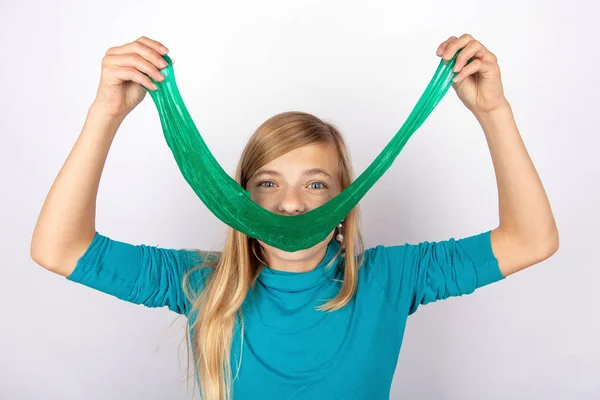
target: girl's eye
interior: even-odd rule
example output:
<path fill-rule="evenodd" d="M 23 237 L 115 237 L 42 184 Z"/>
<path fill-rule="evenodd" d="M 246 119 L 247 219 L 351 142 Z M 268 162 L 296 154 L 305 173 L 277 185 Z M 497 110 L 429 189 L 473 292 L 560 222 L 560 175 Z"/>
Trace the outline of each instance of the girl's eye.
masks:
<path fill-rule="evenodd" d="M 327 187 L 321 182 L 314 182 L 309 185 L 311 189 L 323 189 Z"/>
<path fill-rule="evenodd" d="M 273 187 L 276 185 L 272 182 L 270 181 L 262 181 L 264 182 L 260 182 L 259 185 L 261 187 Z"/>

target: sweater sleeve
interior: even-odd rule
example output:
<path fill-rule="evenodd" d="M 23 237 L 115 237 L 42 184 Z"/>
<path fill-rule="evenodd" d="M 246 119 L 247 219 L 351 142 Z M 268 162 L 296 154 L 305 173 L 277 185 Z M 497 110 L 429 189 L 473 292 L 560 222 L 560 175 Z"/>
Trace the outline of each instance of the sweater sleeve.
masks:
<path fill-rule="evenodd" d="M 407 244 L 396 246 L 378 246 L 366 252 L 367 260 L 373 273 L 384 291 L 391 305 L 397 312 L 405 315 L 414 313 L 420 305 L 445 299 L 449 297 L 470 294 L 479 288 L 494 282 L 504 279 L 492 250 L 491 243 L 491 231 L 457 240 L 453 239 L 437 242 L 424 242 L 417 244 Z"/>
<path fill-rule="evenodd" d="M 92 242 L 86 251 L 78 261 L 74 270 L 67 279 L 95 289 L 125 301 L 150 307 L 162 307 L 167 306 L 170 310 L 182 314 L 188 313 L 189 304 L 184 294 L 182 285 L 184 276 L 187 271 L 203 261 L 198 251 L 169 249 L 145 245 L 135 245 L 114 240 L 96 232 Z M 204 279 L 199 279 L 199 275 L 203 275 L 203 269 L 191 274 L 189 282 L 199 290 Z"/>

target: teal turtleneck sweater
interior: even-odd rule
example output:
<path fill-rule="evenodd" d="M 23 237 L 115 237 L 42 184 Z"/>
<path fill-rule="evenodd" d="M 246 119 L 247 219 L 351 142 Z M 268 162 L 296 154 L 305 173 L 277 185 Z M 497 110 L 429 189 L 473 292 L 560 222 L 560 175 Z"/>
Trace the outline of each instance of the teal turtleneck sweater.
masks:
<path fill-rule="evenodd" d="M 478 288 L 503 278 L 492 250 L 489 231 L 463 239 L 394 246 L 376 246 L 365 251 L 355 296 L 344 308 L 333 312 L 317 311 L 316 307 L 336 296 L 341 286 L 341 258 L 335 256 L 340 245 L 334 240 L 330 242 L 325 257 L 314 270 L 303 273 L 283 272 L 264 267 L 254 287 L 249 292 L 242 308 L 244 331 L 236 327 L 232 347 L 233 399 L 369 399 L 388 399 L 407 319 L 420 305 L 454 296 L 469 294 Z M 104 292 L 126 301 L 151 307 L 167 307 L 176 312 L 190 316 L 190 304 L 183 294 L 181 283 L 184 273 L 200 260 L 198 252 L 122 243 L 97 233 L 93 241 L 68 279 Z M 204 269 L 193 273 L 191 283 L 200 291 L 210 270 Z"/>

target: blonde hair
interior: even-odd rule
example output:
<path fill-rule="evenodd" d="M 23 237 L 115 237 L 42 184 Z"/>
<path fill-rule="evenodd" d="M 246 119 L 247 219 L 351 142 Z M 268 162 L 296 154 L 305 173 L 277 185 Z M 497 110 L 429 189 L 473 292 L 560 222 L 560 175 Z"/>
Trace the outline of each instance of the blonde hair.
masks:
<path fill-rule="evenodd" d="M 229 227 L 224 248 L 218 260 L 205 259 L 204 263 L 189 271 L 184 278 L 184 291 L 192 306 L 189 328 L 192 342 L 188 344 L 194 359 L 202 398 L 206 400 L 230 400 L 232 383 L 231 358 L 232 339 L 236 320 L 240 323 L 243 338 L 243 325 L 241 307 L 250 288 L 254 285 L 263 265 L 262 248 L 258 241 Z M 248 142 L 241 156 L 234 179 L 244 188 L 257 170 L 271 161 L 290 151 L 303 146 L 319 143 L 334 143 L 339 159 L 339 165 L 341 189 L 345 189 L 354 179 L 349 155 L 342 135 L 334 126 L 310 114 L 301 112 L 286 112 L 275 115 L 259 126 Z M 344 252 L 340 266 L 343 270 L 343 280 L 341 288 L 337 296 L 317 308 L 328 313 L 344 307 L 354 295 L 364 247 L 359 227 L 359 211 L 357 206 L 344 218 L 343 229 L 344 241 L 337 256 Z M 200 293 L 196 293 L 189 283 L 189 274 L 201 268 L 213 269 Z"/>

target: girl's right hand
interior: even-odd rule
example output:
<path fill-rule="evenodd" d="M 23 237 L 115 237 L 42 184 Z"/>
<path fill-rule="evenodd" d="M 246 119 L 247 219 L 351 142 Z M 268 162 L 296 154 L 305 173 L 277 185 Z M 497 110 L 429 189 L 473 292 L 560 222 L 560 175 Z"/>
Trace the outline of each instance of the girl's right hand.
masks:
<path fill-rule="evenodd" d="M 167 67 L 167 63 L 161 56 L 167 54 L 168 50 L 165 46 L 158 42 L 142 36 L 135 41 L 118 47 L 109 48 L 102 61 L 101 77 L 96 97 L 94 101 L 93 108 L 109 118 L 123 118 L 137 106 L 144 99 L 146 92 L 144 87 L 150 90 L 157 90 L 149 76 L 158 81 L 164 80 L 164 76 L 159 70 Z"/>

